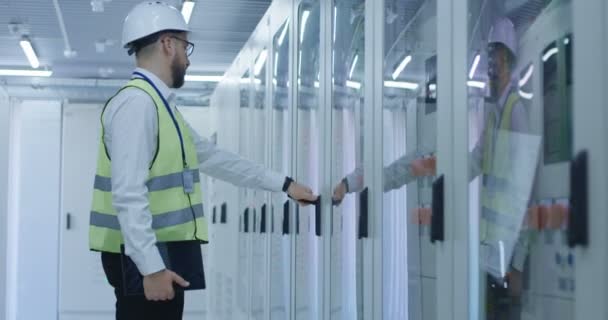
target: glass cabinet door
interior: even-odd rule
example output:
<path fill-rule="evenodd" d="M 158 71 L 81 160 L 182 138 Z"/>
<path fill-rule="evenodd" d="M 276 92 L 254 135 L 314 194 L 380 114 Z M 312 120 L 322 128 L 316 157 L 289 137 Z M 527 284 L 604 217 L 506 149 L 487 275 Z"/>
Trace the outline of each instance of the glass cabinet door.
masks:
<path fill-rule="evenodd" d="M 250 196 L 247 189 L 239 188 L 239 203 L 240 205 L 238 210 L 239 216 L 238 249 L 237 248 L 238 262 L 237 291 L 236 293 L 237 307 L 240 315 L 247 317 L 250 311 L 250 289 L 251 285 L 250 280 L 250 251 L 251 245 L 249 235 L 251 222 L 249 211 Z M 240 78 L 240 95 L 239 122 L 241 125 L 239 132 L 239 154 L 245 157 L 249 156 L 249 152 L 248 127 L 250 124 L 247 120 L 249 116 L 252 94 L 252 83 L 249 70 Z"/>
<path fill-rule="evenodd" d="M 331 167 L 334 206 L 330 230 L 331 244 L 331 274 L 330 319 L 362 319 L 361 287 L 362 281 L 361 252 L 362 248 L 358 240 L 366 235 L 367 221 L 365 199 L 367 192 L 363 170 L 363 122 L 365 63 L 365 0 L 333 0 L 332 47 L 332 78 L 331 143 L 332 148 Z"/>
<path fill-rule="evenodd" d="M 251 204 L 253 215 L 251 235 L 251 252 L 252 258 L 251 269 L 251 311 L 250 318 L 256 320 L 266 319 L 266 300 L 267 264 L 266 227 L 268 211 L 265 202 L 266 191 L 258 190 L 251 190 L 252 195 Z M 266 163 L 266 149 L 268 146 L 266 136 L 266 78 L 268 55 L 268 48 L 263 48 L 258 54 L 253 67 L 253 85 L 254 89 L 253 106 L 250 110 L 250 118 L 246 119 L 250 124 L 250 129 L 248 138 L 250 142 L 251 160 L 262 165 Z"/>
<path fill-rule="evenodd" d="M 307 0 L 300 3 L 298 10 L 298 59 L 296 68 L 297 76 L 297 157 L 296 180 L 310 187 L 315 194 L 320 194 L 320 184 L 321 140 L 325 137 L 321 135 L 322 126 L 321 111 L 321 102 L 319 97 L 320 55 L 320 0 Z M 305 207 L 297 206 L 295 215 L 296 251 L 295 318 L 299 320 L 320 319 L 321 315 L 320 297 L 322 293 L 321 279 L 320 275 L 321 265 L 320 261 L 322 248 L 320 236 L 321 217 L 317 215 L 316 206 L 310 205 Z"/>
<path fill-rule="evenodd" d="M 384 93 L 383 112 L 383 187 L 384 191 L 383 206 L 383 319 L 436 319 L 436 250 L 430 239 L 430 229 L 432 196 L 432 187 L 436 172 L 437 120 L 437 0 L 389 0 L 385 2 L 384 29 Z"/>
<path fill-rule="evenodd" d="M 494 2 L 469 0 L 469 25 L 468 58 L 470 69 L 468 76 L 469 137 L 470 216 L 473 220 L 471 234 L 475 235 L 471 265 L 478 277 L 478 294 L 471 298 L 478 302 L 478 311 L 480 319 L 574 319 L 575 270 L 576 264 L 573 253 L 566 245 L 566 219 L 569 213 L 569 163 L 572 158 L 572 47 L 575 40 L 572 35 L 572 0 Z"/>
<path fill-rule="evenodd" d="M 291 175 L 291 108 L 288 82 L 290 77 L 289 66 L 291 60 L 289 55 L 290 37 L 290 21 L 286 21 L 279 29 L 273 37 L 274 64 L 272 75 L 272 80 L 271 143 L 271 167 L 274 171 L 283 173 L 286 177 Z M 284 193 L 273 193 L 270 211 L 270 282 L 270 318 L 278 320 L 289 319 L 291 307 L 290 291 L 291 253 L 291 231 L 290 206 L 294 205 Z"/>

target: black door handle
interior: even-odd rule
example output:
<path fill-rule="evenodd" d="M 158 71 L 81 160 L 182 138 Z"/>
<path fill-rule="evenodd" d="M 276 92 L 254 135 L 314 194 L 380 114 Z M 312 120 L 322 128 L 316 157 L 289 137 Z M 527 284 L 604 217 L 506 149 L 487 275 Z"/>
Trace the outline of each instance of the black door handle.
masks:
<path fill-rule="evenodd" d="M 300 231 L 300 217 L 299 206 L 296 206 L 295 209 L 295 229 L 296 235 L 299 235 Z"/>
<path fill-rule="evenodd" d="M 212 224 L 215 224 L 216 222 L 216 206 L 213 206 L 212 211 Z"/>
<path fill-rule="evenodd" d="M 243 215 L 244 223 L 244 233 L 248 233 L 249 231 L 249 208 L 246 208 L 244 211 Z"/>
<path fill-rule="evenodd" d="M 283 209 L 283 216 L 282 233 L 283 235 L 288 234 L 289 234 L 289 205 L 290 201 L 288 200 L 284 202 Z"/>
<path fill-rule="evenodd" d="M 359 220 L 358 235 L 358 239 L 368 238 L 369 235 L 368 232 L 368 189 L 367 187 L 359 194 L 360 213 Z"/>
<path fill-rule="evenodd" d="M 220 223 L 225 224 L 227 223 L 227 203 L 223 203 L 221 206 L 221 212 L 220 219 Z"/>
<path fill-rule="evenodd" d="M 570 205 L 571 209 L 569 218 L 567 236 L 568 234 L 568 243 L 569 247 L 581 246 L 585 247 L 589 244 L 588 229 L 589 220 L 588 213 L 588 151 L 580 151 L 572 161 L 570 167 Z"/>
<path fill-rule="evenodd" d="M 266 233 L 266 208 L 267 208 L 266 204 L 263 204 L 261 208 L 260 234 L 261 233 Z"/>
<path fill-rule="evenodd" d="M 66 215 L 66 229 L 69 230 L 71 229 L 71 214 L 68 212 Z"/>
<path fill-rule="evenodd" d="M 316 236 L 321 236 L 321 218 L 322 220 L 321 213 L 321 196 L 319 196 L 314 203 L 315 207 L 315 232 Z"/>
<path fill-rule="evenodd" d="M 444 175 L 440 175 L 433 183 L 432 188 L 432 205 L 431 228 L 431 242 L 433 243 L 437 241 L 444 241 Z"/>

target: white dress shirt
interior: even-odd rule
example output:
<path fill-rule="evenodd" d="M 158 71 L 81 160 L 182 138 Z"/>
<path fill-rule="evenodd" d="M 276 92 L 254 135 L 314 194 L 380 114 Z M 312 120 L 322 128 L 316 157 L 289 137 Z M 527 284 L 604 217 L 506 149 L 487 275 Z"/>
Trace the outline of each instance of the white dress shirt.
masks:
<path fill-rule="evenodd" d="M 152 227 L 152 217 L 149 209 L 148 190 L 146 186 L 150 166 L 156 152 L 156 141 L 158 132 L 157 113 L 154 102 L 151 97 L 138 88 L 127 88 L 118 93 L 106 107 L 102 120 L 104 128 L 104 142 L 111 159 L 112 189 L 112 203 L 117 213 L 124 241 L 126 254 L 130 256 L 143 276 L 163 270 L 165 266 L 155 245 L 156 237 Z M 270 191 L 281 191 L 285 179 L 284 175 L 267 170 L 263 166 L 244 159 L 235 154 L 220 149 L 206 139 L 200 137 L 188 124 L 189 133 L 196 147 L 200 171 L 208 175 L 241 187 L 258 188 Z M 138 67 L 135 71 L 143 74 L 151 80 L 170 105 L 174 114 L 177 110 L 173 102 L 175 95 L 167 85 L 152 73 Z"/>

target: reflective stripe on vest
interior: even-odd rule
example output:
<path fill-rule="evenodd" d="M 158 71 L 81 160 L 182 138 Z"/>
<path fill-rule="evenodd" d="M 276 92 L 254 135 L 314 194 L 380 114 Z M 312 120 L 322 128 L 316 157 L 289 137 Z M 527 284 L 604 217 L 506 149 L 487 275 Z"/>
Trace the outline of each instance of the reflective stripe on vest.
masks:
<path fill-rule="evenodd" d="M 183 187 L 183 176 L 181 172 L 177 173 L 169 174 L 164 176 L 156 177 L 150 179 L 146 184 L 149 192 L 157 191 L 177 187 Z M 94 187 L 95 189 L 106 192 L 111 192 L 111 178 L 97 175 L 95 176 Z M 187 170 L 193 175 L 195 183 L 200 182 L 200 175 L 198 169 L 193 170 Z"/>
<path fill-rule="evenodd" d="M 509 154 L 496 154 L 507 152 L 506 147 L 510 146 L 509 132 L 511 132 L 511 121 L 513 109 L 519 98 L 518 93 L 511 93 L 506 102 L 499 120 L 499 126 L 496 128 L 496 121 L 494 116 L 489 116 L 484 131 L 483 161 L 482 159 L 483 178 L 481 202 L 482 208 L 480 226 L 480 241 L 485 242 L 493 242 L 507 240 L 517 237 L 517 233 L 521 224 L 518 213 L 512 205 L 516 199 L 512 199 L 509 192 L 510 182 L 511 166 Z"/>
<path fill-rule="evenodd" d="M 176 111 L 174 123 L 163 101 L 151 84 L 141 79 L 134 79 L 121 89 L 136 88 L 145 92 L 154 100 L 158 118 L 158 151 L 151 165 L 146 183 L 149 203 L 148 209 L 152 216 L 152 225 L 158 241 L 208 240 L 207 229 L 207 222 L 204 216 L 196 149 L 184 120 L 180 113 Z M 112 204 L 112 193 L 111 161 L 108 156 L 103 139 L 104 128 L 102 123 L 96 176 L 94 181 L 93 202 L 90 218 L 89 246 L 91 250 L 110 252 L 120 252 L 120 246 L 123 242 L 120 226 L 116 211 Z M 175 123 L 178 125 L 182 134 L 186 159 L 186 165 L 180 155 L 182 151 Z M 185 179 L 192 180 L 192 193 L 186 193 Z"/>

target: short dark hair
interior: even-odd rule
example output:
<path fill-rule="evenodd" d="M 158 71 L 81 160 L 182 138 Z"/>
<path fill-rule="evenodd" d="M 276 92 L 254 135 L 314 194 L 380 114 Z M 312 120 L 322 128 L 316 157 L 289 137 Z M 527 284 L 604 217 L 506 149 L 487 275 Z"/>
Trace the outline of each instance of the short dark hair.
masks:
<path fill-rule="evenodd" d="M 136 40 L 130 43 L 129 46 L 128 54 L 131 55 L 135 53 L 137 55 L 139 51 L 148 46 L 156 42 L 161 36 L 165 34 L 176 33 L 182 33 L 185 31 L 177 30 L 162 30 L 157 32 Z"/>

